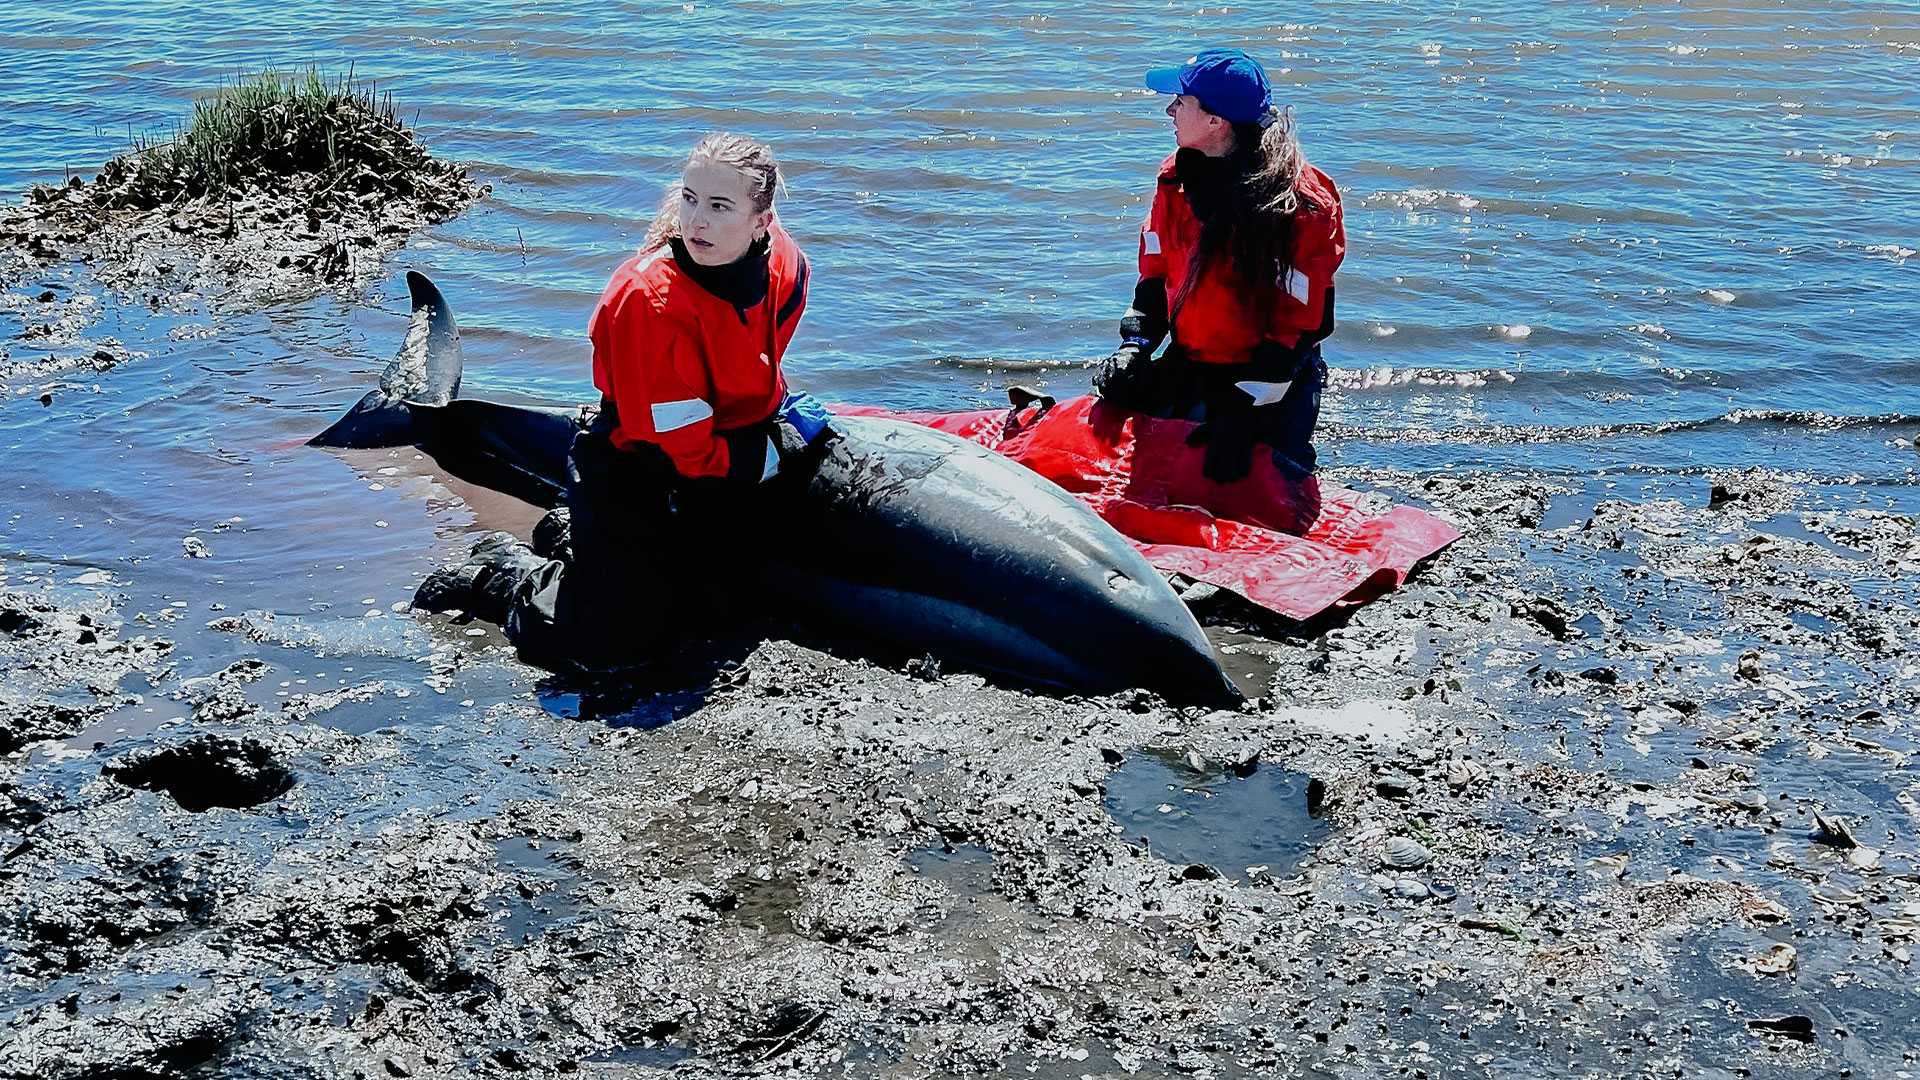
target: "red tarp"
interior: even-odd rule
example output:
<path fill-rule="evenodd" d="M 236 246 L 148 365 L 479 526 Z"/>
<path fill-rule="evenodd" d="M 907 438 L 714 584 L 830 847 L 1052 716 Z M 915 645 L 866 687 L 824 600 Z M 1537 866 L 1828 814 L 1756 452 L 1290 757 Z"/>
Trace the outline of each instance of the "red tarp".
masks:
<path fill-rule="evenodd" d="M 1138 546 L 1153 567 L 1210 583 L 1283 615 L 1303 621 L 1333 606 L 1364 603 L 1398 586 L 1415 564 L 1458 539 L 1461 533 L 1434 515 L 1312 478 L 1289 480 L 1264 453 L 1255 453 L 1252 474 L 1235 484 L 1221 485 L 1202 476 L 1203 449 L 1185 445 L 1194 423 L 1127 414 L 1089 396 L 1015 409 L 957 413 L 913 413 L 854 406 L 834 406 L 843 414 L 891 417 L 925 425 L 974 441 L 1026 465 L 1076 496 Z"/>

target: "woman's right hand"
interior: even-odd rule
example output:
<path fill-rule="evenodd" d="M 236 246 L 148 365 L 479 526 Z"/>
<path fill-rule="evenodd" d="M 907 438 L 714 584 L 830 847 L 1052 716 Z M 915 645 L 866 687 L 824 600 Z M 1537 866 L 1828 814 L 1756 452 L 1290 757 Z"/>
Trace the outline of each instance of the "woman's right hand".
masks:
<path fill-rule="evenodd" d="M 1139 345 L 1128 343 L 1123 345 L 1107 358 L 1096 363 L 1092 381 L 1093 390 L 1104 398 L 1124 398 L 1142 379 L 1150 359 L 1145 349 Z"/>

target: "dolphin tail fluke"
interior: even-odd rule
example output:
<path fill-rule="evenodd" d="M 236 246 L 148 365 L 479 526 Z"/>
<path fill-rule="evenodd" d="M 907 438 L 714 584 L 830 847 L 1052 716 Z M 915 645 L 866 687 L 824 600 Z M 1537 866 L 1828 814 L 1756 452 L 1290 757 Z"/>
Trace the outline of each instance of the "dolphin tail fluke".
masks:
<path fill-rule="evenodd" d="M 458 398 L 463 365 L 458 330 L 447 302 L 429 278 L 410 270 L 406 275 L 411 299 L 410 325 L 402 345 L 381 376 L 378 389 L 368 392 L 344 417 L 311 440 L 310 445 L 356 448 L 373 448 L 417 445 L 429 439 L 430 412 Z"/>
<path fill-rule="evenodd" d="M 379 388 L 368 392 L 345 416 L 309 441 L 311 445 L 360 449 L 417 446 L 429 452 L 454 475 L 508 493 L 538 505 L 555 506 L 566 487 L 566 455 L 581 417 L 579 408 L 512 405 L 459 397 L 463 361 L 457 325 L 440 290 L 424 275 L 409 270 L 407 278 L 412 308 L 406 338 L 382 375 Z"/>

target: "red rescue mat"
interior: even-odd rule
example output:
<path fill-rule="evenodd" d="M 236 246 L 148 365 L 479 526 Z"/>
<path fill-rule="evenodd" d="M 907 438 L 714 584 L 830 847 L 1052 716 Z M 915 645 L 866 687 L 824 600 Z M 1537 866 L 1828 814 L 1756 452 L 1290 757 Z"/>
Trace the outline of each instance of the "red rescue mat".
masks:
<path fill-rule="evenodd" d="M 1286 617 L 1304 621 L 1332 607 L 1365 603 L 1399 586 L 1416 564 L 1460 538 L 1459 531 L 1432 514 L 1309 477 L 1291 480 L 1266 454 L 1256 453 L 1251 474 L 1232 484 L 1218 484 L 1202 475 L 1203 448 L 1186 445 L 1194 423 L 1131 414 L 1085 395 L 1055 404 L 1044 397 L 1009 410 L 950 413 L 897 412 L 862 406 L 834 406 L 843 414 L 891 417 L 928 426 L 977 442 L 1029 467 L 1070 492 L 1135 543 L 1154 567 L 1212 584 Z"/>

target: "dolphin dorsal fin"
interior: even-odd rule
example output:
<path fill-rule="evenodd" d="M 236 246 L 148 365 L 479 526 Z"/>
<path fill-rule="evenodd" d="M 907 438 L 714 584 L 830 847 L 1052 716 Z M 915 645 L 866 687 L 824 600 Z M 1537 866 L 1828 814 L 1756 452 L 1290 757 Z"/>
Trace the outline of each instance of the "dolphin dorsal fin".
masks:
<path fill-rule="evenodd" d="M 458 329 L 444 297 L 428 277 L 410 270 L 406 276 L 411 298 L 410 324 L 402 345 L 381 376 L 380 389 L 392 398 L 413 403 L 441 406 L 458 397 L 463 366 Z"/>

